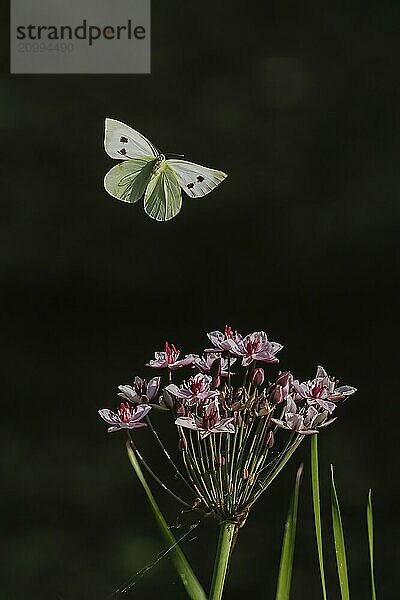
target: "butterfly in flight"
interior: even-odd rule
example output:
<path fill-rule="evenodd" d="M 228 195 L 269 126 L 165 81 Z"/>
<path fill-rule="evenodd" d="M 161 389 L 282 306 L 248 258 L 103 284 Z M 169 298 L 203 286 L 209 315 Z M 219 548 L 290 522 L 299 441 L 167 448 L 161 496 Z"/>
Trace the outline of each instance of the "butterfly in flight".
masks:
<path fill-rule="evenodd" d="M 105 137 L 104 144 L 106 152 L 111 158 L 124 160 L 109 171 L 104 178 L 104 185 L 106 190 L 111 196 L 125 202 L 134 203 L 140 200 L 144 195 L 144 209 L 149 216 L 158 221 L 168 221 L 177 215 L 181 209 L 182 203 L 181 187 L 191 198 L 202 197 L 210 192 L 222 181 L 226 178 L 226 174 L 221 171 L 209 168 L 184 160 L 168 158 L 157 150 L 154 145 L 141 134 L 130 127 L 119 121 L 107 118 L 105 122 Z"/>

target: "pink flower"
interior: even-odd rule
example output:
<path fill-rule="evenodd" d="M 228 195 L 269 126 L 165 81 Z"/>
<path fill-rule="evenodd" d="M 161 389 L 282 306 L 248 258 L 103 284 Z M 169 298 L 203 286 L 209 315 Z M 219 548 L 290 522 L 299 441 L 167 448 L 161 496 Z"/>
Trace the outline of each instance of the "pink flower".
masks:
<path fill-rule="evenodd" d="M 235 433 L 235 427 L 233 423 L 234 418 L 221 418 L 220 415 L 217 401 L 215 399 L 205 407 L 203 415 L 199 417 L 194 415 L 183 417 L 178 417 L 175 422 L 176 425 L 194 430 L 199 431 L 201 439 L 203 439 L 212 433 Z"/>
<path fill-rule="evenodd" d="M 335 379 L 328 376 L 324 368 L 319 365 L 315 379 L 301 383 L 294 381 L 293 386 L 295 392 L 294 401 L 306 400 L 311 405 L 316 403 L 331 414 L 335 408 L 335 403 L 346 398 L 355 392 L 356 388 L 349 386 L 342 386 L 336 387 L 337 383 Z"/>
<path fill-rule="evenodd" d="M 122 429 L 132 429 L 146 427 L 146 424 L 141 422 L 141 421 L 151 409 L 150 406 L 143 404 L 138 405 L 137 407 L 133 407 L 127 403 L 121 403 L 117 413 L 114 412 L 108 409 L 102 409 L 98 411 L 100 415 L 111 427 L 109 427 L 108 432 L 116 431 Z"/>
<path fill-rule="evenodd" d="M 167 368 L 171 370 L 175 370 L 190 364 L 193 363 L 194 357 L 193 355 L 188 355 L 183 359 L 179 360 L 180 350 L 177 350 L 174 344 L 169 345 L 166 341 L 164 352 L 155 352 L 155 359 L 150 361 L 145 365 L 154 368 Z"/>
<path fill-rule="evenodd" d="M 290 396 L 287 399 L 285 412 L 282 420 L 272 418 L 271 421 L 281 428 L 294 431 L 302 435 L 308 435 L 318 433 L 317 428 L 327 426 L 337 419 L 334 418 L 327 420 L 328 412 L 327 410 L 320 412 L 313 406 L 305 405 L 302 409 L 297 405 Z"/>
<path fill-rule="evenodd" d="M 127 400 L 133 403 L 148 403 L 155 397 L 159 389 L 161 377 L 153 377 L 148 383 L 139 377 L 135 377 L 134 384 L 133 386 L 127 385 L 122 385 L 117 388 L 121 391 L 117 394 L 126 400 Z"/>
<path fill-rule="evenodd" d="M 237 332 L 232 330 L 229 326 L 225 326 L 224 332 L 217 331 L 213 331 L 207 334 L 207 335 L 210 340 L 218 350 L 223 351 L 229 351 L 234 354 L 238 354 L 238 343 L 242 340 L 242 336 Z M 215 349 L 207 349 L 206 352 L 215 352 Z"/>
<path fill-rule="evenodd" d="M 212 378 L 206 374 L 198 373 L 197 375 L 190 377 L 188 381 L 184 382 L 181 388 L 174 384 L 167 385 L 165 389 L 171 394 L 180 399 L 184 400 L 184 402 L 190 405 L 198 403 L 203 403 L 209 399 L 217 397 L 220 393 L 216 390 L 211 390 Z"/>
<path fill-rule="evenodd" d="M 266 333 L 262 331 L 249 334 L 243 338 L 240 334 L 232 331 L 230 327 L 226 326 L 224 332 L 214 331 L 207 334 L 211 342 L 221 351 L 229 351 L 234 355 L 242 358 L 242 366 L 248 366 L 254 361 L 259 361 L 271 363 L 279 362 L 275 354 L 281 350 L 283 346 L 278 343 L 269 341 Z"/>
<path fill-rule="evenodd" d="M 270 363 L 275 363 L 280 361 L 274 355 L 281 350 L 283 346 L 278 343 L 268 341 L 267 334 L 263 331 L 259 331 L 248 335 L 238 343 L 238 350 L 237 354 L 243 357 L 242 360 L 242 366 L 248 366 L 254 361 L 260 361 Z"/>
<path fill-rule="evenodd" d="M 194 365 L 199 369 L 201 373 L 209 373 L 212 369 L 213 365 L 216 360 L 221 360 L 220 371 L 220 375 L 223 377 L 228 377 L 228 359 L 222 357 L 220 352 L 216 352 L 214 353 L 205 353 L 202 357 L 196 356 L 194 360 Z M 230 367 L 234 364 L 236 360 L 235 358 L 231 358 L 230 363 Z M 233 375 L 232 371 L 230 375 Z"/>

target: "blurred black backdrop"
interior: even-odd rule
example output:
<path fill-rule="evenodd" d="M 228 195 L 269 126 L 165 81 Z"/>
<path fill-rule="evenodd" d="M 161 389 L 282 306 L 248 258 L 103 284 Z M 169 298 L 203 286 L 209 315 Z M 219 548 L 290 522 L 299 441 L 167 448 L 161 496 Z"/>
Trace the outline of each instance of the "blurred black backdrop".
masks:
<path fill-rule="evenodd" d="M 126 460 L 123 435 L 107 435 L 96 409 L 114 405 L 116 386 L 148 371 L 142 365 L 168 338 L 188 353 L 206 346 L 205 332 L 229 324 L 244 332 L 261 329 L 285 345 L 280 363 L 303 379 L 313 375 L 317 363 L 360 390 L 342 410 L 339 421 L 321 436 L 323 499 L 328 509 L 328 463 L 334 462 L 346 529 L 353 599 L 368 598 L 365 503 L 368 487 L 374 488 L 377 537 L 377 578 L 381 598 L 397 598 L 400 590 L 397 576 L 400 486 L 398 469 L 397 362 L 399 175 L 398 3 L 388 0 L 378 3 L 344 2 L 216 3 L 152 2 L 152 74 L 147 76 L 9 76 L 5 46 L 0 94 L 3 157 L 1 237 L 3 409 L 1 433 L 2 489 L 2 600 L 107 598 L 163 548 L 142 492 Z M 172 223 L 158 224 L 146 217 L 140 205 L 130 206 L 113 200 L 103 191 L 102 176 L 114 163 L 102 151 L 103 120 L 108 115 L 133 125 L 163 149 L 184 153 L 188 159 L 225 170 L 230 176 L 212 195 L 197 201 L 185 198 L 182 213 Z M 284 521 L 296 465 L 306 459 L 293 588 L 293 599 L 320 598 L 309 494 L 308 443 L 303 448 L 257 506 L 237 541 L 226 597 L 273 598 Z M 167 559 L 137 581 L 127 598 L 186 597 Z M 208 586 L 217 532 L 212 522 L 197 527 L 197 538 L 183 545 Z M 161 459 L 145 432 L 139 432 L 142 447 L 154 464 Z M 327 566 L 332 598 L 337 594 L 333 553 L 327 550 Z M 157 496 L 173 524 L 180 509 L 157 491 Z M 160 426 L 172 445 L 176 441 L 160 416 Z M 8 18 L 4 14 L 2 38 L 8 39 Z M 327 545 L 332 546 L 326 509 Z"/>

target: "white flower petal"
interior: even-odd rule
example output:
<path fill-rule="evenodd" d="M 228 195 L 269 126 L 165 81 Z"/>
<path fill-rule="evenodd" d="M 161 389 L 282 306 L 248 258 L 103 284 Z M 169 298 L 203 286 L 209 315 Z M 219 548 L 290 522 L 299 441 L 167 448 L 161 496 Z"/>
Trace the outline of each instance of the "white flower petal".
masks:
<path fill-rule="evenodd" d="M 197 426 L 193 417 L 178 417 L 175 422 L 176 425 L 194 430 L 199 430 L 199 427 Z"/>
<path fill-rule="evenodd" d="M 146 395 L 149 400 L 152 400 L 157 393 L 159 389 L 161 379 L 162 378 L 158 376 L 153 378 L 148 382 L 147 387 L 147 391 Z"/>
<path fill-rule="evenodd" d="M 98 411 L 99 415 L 108 423 L 111 424 L 115 424 L 119 422 L 119 419 L 117 415 L 112 411 L 108 409 L 102 409 Z"/>
<path fill-rule="evenodd" d="M 140 404 L 136 409 L 134 413 L 130 422 L 136 422 L 144 418 L 148 413 L 151 409 L 151 406 L 150 406 L 146 404 Z"/>
<path fill-rule="evenodd" d="M 323 367 L 322 366 L 318 366 L 317 369 L 316 378 L 324 378 L 328 377 L 327 373 Z"/>

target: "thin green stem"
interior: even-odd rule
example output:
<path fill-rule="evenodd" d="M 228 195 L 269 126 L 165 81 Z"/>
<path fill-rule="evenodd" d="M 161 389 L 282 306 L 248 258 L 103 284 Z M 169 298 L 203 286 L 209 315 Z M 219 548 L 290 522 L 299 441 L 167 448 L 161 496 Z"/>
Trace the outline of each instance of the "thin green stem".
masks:
<path fill-rule="evenodd" d="M 268 425 L 268 418 L 264 417 L 259 417 L 259 421 L 245 464 L 245 467 L 248 471 L 248 478 L 244 484 L 244 488 L 241 494 L 241 502 L 245 503 L 254 488 L 254 484 L 257 478 L 257 473 L 255 468 L 258 463 L 260 456 L 260 452 L 262 452 L 263 442 L 265 439 L 265 432 Z"/>
<path fill-rule="evenodd" d="M 192 509 L 191 505 L 182 499 L 166 486 L 158 477 L 144 459 L 139 451 L 135 445 L 130 435 L 128 433 L 128 442 L 130 445 L 136 456 L 140 462 L 149 474 L 161 487 L 161 488 L 177 501 L 186 508 Z"/>
<path fill-rule="evenodd" d="M 234 475 L 234 471 L 236 451 L 238 432 L 237 426 L 235 429 L 235 433 L 233 434 L 234 438 L 232 447 L 232 451 L 229 456 L 230 466 L 230 470 L 227 488 L 228 490 L 228 506 L 231 511 L 233 508 L 233 495 L 234 489 L 233 485 Z"/>
<path fill-rule="evenodd" d="M 224 499 L 222 483 L 221 467 L 219 463 L 219 457 L 217 453 L 215 435 L 211 433 L 208 437 L 210 448 L 211 457 L 212 465 L 212 470 L 216 488 L 220 506 L 223 510 L 224 503 Z M 219 434 L 220 437 L 223 434 Z"/>
<path fill-rule="evenodd" d="M 231 386 L 231 356 L 229 351 L 228 353 L 228 387 L 230 390 Z"/>
<path fill-rule="evenodd" d="M 217 484 L 215 478 L 214 468 L 213 461 L 213 456 L 210 460 L 210 457 L 208 450 L 208 445 L 209 441 L 207 438 L 201 439 L 199 432 L 196 432 L 197 445 L 200 456 L 203 457 L 203 451 L 204 449 L 204 453 L 205 461 L 202 457 L 202 464 L 204 468 L 205 473 L 204 474 L 212 488 L 212 493 L 214 501 L 214 505 L 217 507 L 220 505 L 217 488 Z"/>
<path fill-rule="evenodd" d="M 251 416 L 249 423 L 249 418 L 246 413 L 242 419 L 239 437 L 239 445 L 235 459 L 235 473 L 233 497 L 233 502 L 234 510 L 238 503 L 238 490 L 244 474 L 243 471 L 243 460 L 246 453 L 248 439 L 253 427 L 254 421 Z M 245 429 L 247 431 L 244 433 Z"/>
<path fill-rule="evenodd" d="M 191 451 L 189 454 L 191 461 L 193 461 L 194 467 L 192 470 L 197 479 L 199 479 L 201 483 L 201 487 L 203 491 L 203 495 L 207 496 L 211 507 L 215 506 L 215 501 L 210 492 L 210 486 L 206 483 L 204 479 L 205 474 L 205 468 L 202 454 L 200 455 L 201 463 L 201 469 L 198 461 L 193 440 L 192 431 L 189 431 L 189 437 L 188 435 L 189 443 L 189 447 Z"/>
<path fill-rule="evenodd" d="M 176 476 L 185 484 L 192 493 L 194 493 L 193 487 L 192 487 L 176 465 L 165 447 L 158 434 L 154 428 L 148 415 L 145 420 L 150 430 L 164 454 L 170 464 L 175 472 Z"/>
<path fill-rule="evenodd" d="M 214 567 L 214 569 L 209 600 L 221 600 L 228 568 L 233 542 L 234 542 L 236 525 L 230 522 L 223 522 L 220 526 L 220 532 Z"/>
<path fill-rule="evenodd" d="M 191 458 L 188 449 L 184 449 L 182 453 L 183 462 L 187 473 L 190 480 L 197 494 L 199 499 L 203 502 L 206 508 L 210 508 L 209 502 L 205 497 L 201 482 L 198 479 L 196 470 L 193 466 Z"/>
<path fill-rule="evenodd" d="M 250 508 L 278 475 L 283 468 L 289 460 L 305 436 L 298 434 L 298 437 L 288 449 L 281 454 L 281 458 L 272 468 L 268 476 L 259 484 L 261 489 L 252 495 L 251 501 L 247 505 L 248 508 Z"/>

